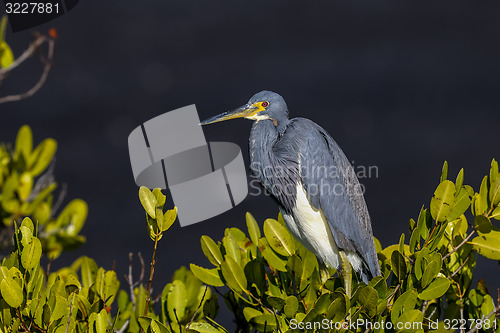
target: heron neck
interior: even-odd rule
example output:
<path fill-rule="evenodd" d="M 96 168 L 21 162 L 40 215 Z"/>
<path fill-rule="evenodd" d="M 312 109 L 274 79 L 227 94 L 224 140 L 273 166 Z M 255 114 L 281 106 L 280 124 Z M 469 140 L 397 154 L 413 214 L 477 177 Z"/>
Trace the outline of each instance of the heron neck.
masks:
<path fill-rule="evenodd" d="M 269 157 L 269 152 L 272 151 L 272 147 L 277 141 L 279 137 L 279 133 L 271 120 L 265 120 L 255 121 L 252 126 L 252 127 L 249 139 L 249 143 L 250 159 L 252 164 L 257 164 L 252 167 L 252 169 L 256 168 L 258 169 L 264 165 L 269 165 L 270 156 Z"/>

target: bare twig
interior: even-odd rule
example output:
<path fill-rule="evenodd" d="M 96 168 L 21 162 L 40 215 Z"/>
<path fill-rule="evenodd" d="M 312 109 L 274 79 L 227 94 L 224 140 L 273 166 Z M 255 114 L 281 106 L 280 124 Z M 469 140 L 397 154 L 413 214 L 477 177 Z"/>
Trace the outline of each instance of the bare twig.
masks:
<path fill-rule="evenodd" d="M 425 316 L 425 312 L 428 306 L 428 302 L 427 300 L 423 302 L 422 308 L 422 312 Z"/>
<path fill-rule="evenodd" d="M 469 259 L 471 257 L 467 257 L 466 259 L 460 267 L 454 272 L 449 276 L 448 275 L 447 279 L 450 279 L 454 277 L 465 265 Z"/>
<path fill-rule="evenodd" d="M 155 239 L 153 252 L 150 267 L 150 274 L 148 286 L 148 292 L 146 300 L 146 304 L 144 312 L 145 317 L 146 316 L 151 298 L 151 289 L 154 272 L 154 268 L 156 261 L 156 253 L 159 235 L 155 233 Z"/>
<path fill-rule="evenodd" d="M 73 293 L 73 297 L 71 299 L 69 309 L 69 315 L 67 323 L 67 327 L 66 328 L 65 333 L 68 333 L 68 327 L 69 329 L 72 314 L 73 304 L 73 298 L 74 300 L 75 293 Z"/>
<path fill-rule="evenodd" d="M 472 231 L 460 244 L 453 248 L 453 250 L 448 253 L 448 254 L 443 257 L 443 261 L 444 260 L 449 257 L 449 256 L 455 252 L 461 247 L 474 235 L 475 231 L 476 230 L 472 230 Z"/>
<path fill-rule="evenodd" d="M 145 263 L 141 252 L 138 252 L 138 257 L 140 261 L 141 265 L 141 270 L 139 280 L 133 285 L 135 286 L 139 285 L 142 281 L 144 279 L 145 269 Z"/>
<path fill-rule="evenodd" d="M 35 51 L 45 42 L 49 39 L 49 38 L 40 34 L 36 34 L 34 40 L 24 52 L 16 59 L 15 59 L 11 65 L 5 68 L 0 69 L 0 77 L 4 77 L 11 71 L 17 67 L 34 54 Z"/>
<path fill-rule="evenodd" d="M 387 301 L 387 307 L 389 307 L 391 301 L 392 301 L 400 287 L 401 287 L 401 286 L 400 282 L 396 287 L 394 291 Z"/>
<path fill-rule="evenodd" d="M 4 96 L 0 98 L 0 104 L 14 101 L 18 101 L 30 97 L 36 93 L 45 83 L 53 63 L 55 40 L 44 35 L 36 34 L 35 39 L 23 53 L 20 57 L 19 57 L 7 68 L 0 69 L 0 81 L 2 81 L 7 75 L 11 71 L 17 67 L 34 54 L 40 48 L 43 43 L 47 43 L 48 47 L 47 56 L 40 59 L 44 65 L 44 68 L 39 80 L 32 88 L 25 92 L 20 94 Z"/>
<path fill-rule="evenodd" d="M 125 331 L 127 328 L 130 321 L 130 319 L 127 319 L 126 321 L 121 328 L 117 331 L 115 332 L 117 333 L 121 333 L 125 332 Z"/>
<path fill-rule="evenodd" d="M 27 332 L 28 328 L 28 327 L 24 321 L 24 320 L 20 311 L 18 307 L 17 312 L 17 314 L 20 319 L 21 323 L 23 327 Z"/>

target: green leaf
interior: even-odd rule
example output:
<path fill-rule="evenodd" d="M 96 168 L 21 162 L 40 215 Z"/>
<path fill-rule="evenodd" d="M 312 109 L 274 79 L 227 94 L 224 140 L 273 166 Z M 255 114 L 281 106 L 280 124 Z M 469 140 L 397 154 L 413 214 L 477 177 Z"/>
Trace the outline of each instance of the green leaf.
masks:
<path fill-rule="evenodd" d="M 492 159 L 490 170 L 490 182 L 493 183 L 496 181 L 496 178 L 499 173 L 499 171 L 498 162 L 494 159 Z"/>
<path fill-rule="evenodd" d="M 160 188 L 155 188 L 154 190 L 153 188 L 152 194 L 154 195 L 157 200 L 157 205 L 155 206 L 162 208 L 164 205 L 166 201 L 166 197 L 162 192 Z"/>
<path fill-rule="evenodd" d="M 268 296 L 267 299 L 266 299 L 271 308 L 281 312 L 282 311 L 284 306 L 285 306 L 285 301 L 283 298 L 276 296 Z"/>
<path fill-rule="evenodd" d="M 293 239 L 291 235 L 287 229 L 281 224 L 277 221 L 273 219 L 267 219 L 264 223 L 264 228 L 263 226 L 265 236 L 267 239 L 271 248 L 279 254 L 285 256 L 291 256 L 294 252 L 294 244 Z"/>
<path fill-rule="evenodd" d="M 26 160 L 31 153 L 33 145 L 33 140 L 31 128 L 27 125 L 23 125 L 19 130 L 17 136 L 15 146 L 15 153 L 18 158 L 22 156 Z M 0 52 L 2 51 L 2 47 L 0 44 Z M 5 68 L 4 66 L 1 67 Z"/>
<path fill-rule="evenodd" d="M 344 319 L 347 312 L 350 307 L 349 300 L 346 295 L 338 292 L 334 293 L 334 299 L 327 310 L 326 317 L 334 322 L 338 322 Z"/>
<path fill-rule="evenodd" d="M 397 322 L 399 317 L 405 312 L 409 311 L 414 309 L 417 302 L 417 293 L 414 289 L 410 289 L 399 296 L 394 303 L 392 307 L 391 314 L 391 318 L 392 322 Z"/>
<path fill-rule="evenodd" d="M 239 246 L 236 241 L 233 237 L 231 233 L 228 233 L 223 239 L 223 244 L 227 255 L 234 259 L 239 265 L 241 261 L 240 249 L 239 251 Z"/>
<path fill-rule="evenodd" d="M 500 206 L 496 208 L 495 208 L 491 214 L 490 216 L 493 218 L 497 219 L 495 220 L 500 220 Z"/>
<path fill-rule="evenodd" d="M 194 322 L 189 325 L 189 330 L 192 330 L 201 333 L 222 333 L 217 328 L 210 324 L 205 322 Z"/>
<path fill-rule="evenodd" d="M 287 271 L 286 266 L 286 261 L 279 257 L 272 249 L 267 241 L 267 239 L 263 237 L 259 239 L 259 248 L 261 249 L 262 253 L 262 254 L 272 269 L 280 271 L 285 272 Z"/>
<path fill-rule="evenodd" d="M 407 272 L 407 268 L 405 259 L 402 254 L 398 251 L 397 250 L 392 253 L 391 257 L 391 261 L 392 269 L 395 275 L 400 281 L 404 279 L 406 276 Z"/>
<path fill-rule="evenodd" d="M 20 307 L 23 301 L 23 291 L 20 285 L 13 279 L 9 277 L 6 277 L 1 280 L 0 285 L 0 291 L 3 298 L 7 303 L 7 304 L 13 308 L 17 308 Z"/>
<path fill-rule="evenodd" d="M 177 207 L 173 207 L 175 208 L 166 211 L 163 216 L 163 223 L 161 227 L 161 231 L 164 232 L 168 230 L 173 224 L 175 221 L 177 217 Z"/>
<path fill-rule="evenodd" d="M 488 218 L 482 215 L 480 215 L 475 217 L 474 222 L 479 235 L 489 234 L 492 231 L 500 231 L 500 229 L 496 228 L 491 222 Z"/>
<path fill-rule="evenodd" d="M 42 245 L 39 239 L 35 237 L 33 237 L 27 246 L 24 247 L 21 253 L 21 263 L 25 269 L 30 270 L 39 264 L 42 252 Z"/>
<path fill-rule="evenodd" d="M 418 323 L 422 323 L 423 319 L 423 315 L 421 311 L 417 310 L 412 310 L 405 312 L 399 317 L 398 322 L 398 323 L 402 323 L 401 327 L 403 327 L 403 329 L 396 331 L 399 332 L 409 333 L 414 332 L 421 331 L 420 327 L 423 327 L 420 325 L 415 325 Z M 411 326 L 406 324 L 411 323 Z"/>
<path fill-rule="evenodd" d="M 453 207 L 448 217 L 448 220 L 454 220 L 456 219 L 466 212 L 469 207 L 470 207 L 471 201 L 469 194 L 465 187 L 463 187 L 458 190 L 457 189 L 457 193 Z"/>
<path fill-rule="evenodd" d="M 249 307 L 245 307 L 243 310 L 243 314 L 245 319 L 248 321 L 249 321 L 254 317 L 261 315 L 262 315 L 262 312 L 256 309 Z"/>
<path fill-rule="evenodd" d="M 277 327 L 276 318 L 274 314 L 271 314 L 267 313 L 265 314 L 253 317 L 250 321 L 250 322 L 255 329 L 259 331 L 264 332 L 264 328 L 266 328 L 265 332 L 273 332 Z"/>
<path fill-rule="evenodd" d="M 26 201 L 31 193 L 33 187 L 33 183 L 34 183 L 33 177 L 30 172 L 24 172 L 20 175 L 19 182 L 19 183 L 17 191 L 19 195 L 19 197 L 22 201 Z"/>
<path fill-rule="evenodd" d="M 290 318 L 294 318 L 294 317 L 297 312 L 299 307 L 299 303 L 297 297 L 293 296 L 288 296 L 285 300 L 284 312 L 287 317 Z"/>
<path fill-rule="evenodd" d="M 430 208 L 432 217 L 438 222 L 445 221 L 450 213 L 455 201 L 455 193 L 456 191 L 455 186 L 452 181 L 447 180 L 443 180 L 438 186 L 435 192 L 434 191 L 434 196 L 431 200 Z"/>
<path fill-rule="evenodd" d="M 417 228 L 415 229 L 419 230 L 420 234 L 423 239 L 427 239 L 429 236 L 429 228 L 431 227 L 432 223 L 432 218 L 430 213 L 428 209 L 424 209 L 423 206 L 418 217 Z"/>
<path fill-rule="evenodd" d="M 64 316 L 65 315 L 68 304 L 67 299 L 59 295 L 53 295 L 52 297 L 51 295 L 51 300 L 49 301 L 49 305 L 51 310 L 50 319 L 51 322 L 60 318 Z"/>
<path fill-rule="evenodd" d="M 23 246 L 27 246 L 31 241 L 33 237 L 33 233 L 28 227 L 24 226 L 20 226 L 19 230 L 21 237 L 21 243 Z"/>
<path fill-rule="evenodd" d="M 136 288 L 137 292 L 135 298 L 136 302 L 135 313 L 136 317 L 139 317 L 143 315 L 145 311 L 146 305 L 147 292 L 144 288 L 142 284 L 138 284 L 140 285 Z M 171 284 L 167 284 L 167 286 L 171 287 Z"/>
<path fill-rule="evenodd" d="M 446 180 L 447 180 L 448 168 L 448 163 L 449 162 L 445 161 L 442 168 L 442 174 L 441 172 L 440 182 L 442 182 Z"/>
<path fill-rule="evenodd" d="M 458 192 L 462 188 L 464 177 L 464 169 L 462 168 L 459 172 L 456 179 L 455 183 L 456 191 Z"/>
<path fill-rule="evenodd" d="M 500 202 L 500 177 L 496 177 L 496 180 L 492 183 L 489 194 L 489 198 L 492 205 L 492 207 L 498 205 Z"/>
<path fill-rule="evenodd" d="M 102 309 L 97 315 L 95 320 L 95 324 L 96 332 L 99 333 L 105 333 L 107 332 L 108 322 L 108 314 L 106 310 L 104 309 Z"/>
<path fill-rule="evenodd" d="M 266 281 L 265 270 L 264 265 L 262 260 L 252 260 L 245 265 L 244 270 L 246 276 L 249 284 L 256 288 L 259 295 L 262 295 L 266 289 Z"/>
<path fill-rule="evenodd" d="M 450 281 L 446 278 L 442 277 L 437 277 L 430 285 L 421 292 L 418 294 L 418 298 L 422 299 L 423 300 L 431 300 L 437 298 L 438 298 L 444 295 L 448 289 L 450 285 Z"/>
<path fill-rule="evenodd" d="M 422 276 L 421 283 L 422 288 L 424 288 L 428 286 L 430 282 L 434 279 L 439 272 L 441 268 L 441 263 L 434 260 L 427 265 L 427 266 Z"/>
<path fill-rule="evenodd" d="M 307 250 L 305 257 L 303 257 L 303 266 L 302 264 L 303 269 L 301 279 L 301 281 L 304 281 L 311 277 L 315 269 L 319 271 L 319 265 L 316 257 L 312 252 L 308 251 Z"/>
<path fill-rule="evenodd" d="M 408 247 L 409 246 L 410 253 L 413 254 L 415 251 L 417 244 L 418 244 L 420 248 L 420 241 L 419 243 L 420 237 L 420 232 L 417 224 L 417 227 L 412 230 L 409 243 Z M 412 223 L 415 223 L 413 219 L 411 219 L 409 220 L 414 222 Z"/>
<path fill-rule="evenodd" d="M 387 292 L 387 285 L 385 279 L 381 276 L 376 276 L 369 282 L 369 286 L 373 287 L 377 292 L 379 297 L 382 298 L 383 298 L 386 296 Z"/>
<path fill-rule="evenodd" d="M 207 269 L 193 264 L 190 264 L 190 268 L 193 274 L 200 280 L 204 283 L 208 285 L 219 287 L 225 286 L 224 285 L 224 284 L 220 277 L 218 268 L 211 269 Z"/>
<path fill-rule="evenodd" d="M 236 292 L 241 293 L 239 292 L 246 291 L 247 285 L 247 280 L 245 276 L 244 272 L 240 265 L 230 256 L 226 255 L 225 257 L 225 261 L 221 264 L 221 268 L 223 276 L 226 281 L 228 286 Z"/>
<path fill-rule="evenodd" d="M 7 15 L 3 15 L 1 18 L 0 23 L 0 41 L 4 41 L 5 40 L 6 32 L 8 17 Z"/>
<path fill-rule="evenodd" d="M 213 265 L 218 266 L 223 262 L 223 258 L 219 248 L 215 242 L 208 236 L 205 235 L 201 237 L 201 244 L 202 250 L 205 255 L 208 259 Z"/>
<path fill-rule="evenodd" d="M 367 313 L 370 317 L 375 315 L 376 313 L 377 304 L 378 300 L 378 294 L 376 290 L 372 287 L 370 286 L 365 286 L 364 288 L 359 291 L 358 297 L 358 301 L 361 305 L 362 306 L 362 310 Z"/>
<path fill-rule="evenodd" d="M 48 138 L 41 142 L 34 150 L 29 159 L 29 163 L 31 174 L 35 177 L 41 174 L 45 170 L 52 160 L 56 152 L 57 148 L 57 143 L 54 139 Z"/>
<path fill-rule="evenodd" d="M 79 233 L 83 226 L 87 217 L 88 213 L 88 206 L 86 202 L 80 199 L 74 199 L 65 207 L 59 215 L 56 221 L 55 228 L 64 229 L 63 235 L 75 236 Z"/>
<path fill-rule="evenodd" d="M 483 256 L 490 259 L 496 260 L 500 260 L 500 232 L 492 230 L 489 233 L 480 235 L 481 236 L 476 237 L 469 242 L 468 243 L 472 245 L 474 250 Z"/>
<path fill-rule="evenodd" d="M 81 258 L 81 263 L 80 272 L 83 285 L 84 288 L 90 288 L 90 286 L 95 282 L 96 274 L 97 276 L 98 267 L 94 260 L 85 256 Z"/>
<path fill-rule="evenodd" d="M 10 66 L 14 61 L 14 54 L 12 50 L 8 44 L 4 41 L 0 41 L 0 68 L 6 68 Z"/>
<path fill-rule="evenodd" d="M 479 194 L 474 196 L 474 207 L 473 211 L 474 215 L 481 215 L 485 213 L 488 209 L 488 178 L 489 177 L 485 176 L 482 181 L 480 188 Z"/>
<path fill-rule="evenodd" d="M 35 230 L 34 225 L 32 221 L 29 217 L 25 217 L 22 222 L 21 225 L 21 227 L 25 226 L 26 227 L 30 230 L 31 230 L 32 235 L 34 234 Z"/>
<path fill-rule="evenodd" d="M 256 221 L 252 215 L 248 212 L 246 214 L 246 221 L 249 234 L 250 238 L 255 245 L 257 245 L 258 241 L 261 236 L 260 230 L 258 225 Z"/>
<path fill-rule="evenodd" d="M 142 205 L 145 210 L 150 217 L 154 219 L 156 218 L 156 206 L 158 202 L 156 198 L 153 194 L 147 187 L 143 186 L 141 186 L 139 190 L 139 198 Z"/>
<path fill-rule="evenodd" d="M 167 309 L 169 313 L 172 322 L 176 322 L 175 314 L 174 313 L 174 309 L 180 322 L 183 320 L 186 313 L 187 299 L 187 292 L 185 286 L 183 282 L 179 280 L 175 280 L 172 282 L 172 286 L 168 294 L 167 299 Z"/>
<path fill-rule="evenodd" d="M 405 239 L 405 235 L 403 232 L 400 237 L 399 246 L 399 251 L 400 253 L 404 253 L 405 245 L 404 243 Z"/>

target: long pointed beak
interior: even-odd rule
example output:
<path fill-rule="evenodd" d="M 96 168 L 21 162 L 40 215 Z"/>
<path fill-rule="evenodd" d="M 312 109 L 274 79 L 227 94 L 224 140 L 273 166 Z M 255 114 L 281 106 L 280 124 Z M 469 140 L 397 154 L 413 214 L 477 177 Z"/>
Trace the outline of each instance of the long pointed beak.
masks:
<path fill-rule="evenodd" d="M 200 123 L 200 125 L 205 125 L 223 121 L 238 118 L 249 117 L 253 115 L 260 110 L 256 107 L 252 105 L 247 104 L 231 111 L 228 111 L 212 117 L 205 120 Z"/>

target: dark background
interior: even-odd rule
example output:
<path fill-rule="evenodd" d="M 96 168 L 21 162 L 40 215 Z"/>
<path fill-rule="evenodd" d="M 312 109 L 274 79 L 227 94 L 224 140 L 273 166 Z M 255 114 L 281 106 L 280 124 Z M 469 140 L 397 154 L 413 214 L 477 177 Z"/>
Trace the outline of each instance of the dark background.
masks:
<path fill-rule="evenodd" d="M 83 232 L 88 243 L 75 252 L 65 253 L 52 266 L 58 268 L 84 254 L 94 257 L 98 264 L 110 269 L 115 261 L 119 277 L 127 272 L 128 253 L 141 251 L 149 260 L 153 244 L 146 233 L 144 214 L 139 203 L 128 156 L 127 137 L 132 130 L 146 120 L 176 108 L 195 103 L 202 119 L 243 104 L 256 92 L 266 89 L 280 93 L 288 103 L 291 115 L 310 118 L 328 130 L 356 166 L 378 166 L 378 176 L 362 180 L 367 189 L 365 197 L 372 217 L 373 231 L 384 247 L 398 242 L 401 232 L 407 232 L 408 218 L 416 218 L 422 205 L 428 206 L 445 160 L 450 163 L 450 179 L 454 179 L 461 167 L 465 168 L 465 183 L 478 189 L 493 157 L 499 158 L 498 126 L 500 122 L 498 95 L 500 79 L 499 15 L 500 3 L 492 1 L 474 2 L 452 1 L 433 2 L 383 1 L 196 1 L 174 0 L 150 1 L 94 1 L 86 0 L 62 17 L 37 28 L 45 33 L 52 26 L 59 31 L 55 64 L 46 84 L 33 98 L 0 106 L 0 141 L 13 141 L 20 125 L 30 124 L 37 142 L 49 136 L 58 140 L 56 179 L 68 186 L 67 200 L 78 196 L 89 202 L 90 212 Z M 236 208 L 208 221 L 182 228 L 176 223 L 160 242 L 154 284 L 157 293 L 180 265 L 198 264 L 209 266 L 200 249 L 199 237 L 204 234 L 221 240 L 225 228 L 236 226 L 245 230 L 245 212 L 250 210 L 261 224 L 265 218 L 277 216 L 277 208 L 270 198 L 250 196 Z M 204 127 L 207 141 L 236 141 L 246 152 L 250 123 L 244 119 Z M 41 67 L 35 58 L 11 75 L 0 90 L 1 95 L 27 90 L 38 78 Z M 487 280 L 491 293 L 500 286 L 498 263 L 479 258 L 477 275 Z M 17 57 L 31 40 L 29 31 L 6 35 Z M 229 318 L 220 321 L 228 325 Z M 167 206 L 173 205 L 170 197 Z"/>

